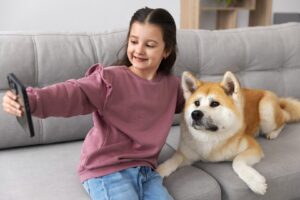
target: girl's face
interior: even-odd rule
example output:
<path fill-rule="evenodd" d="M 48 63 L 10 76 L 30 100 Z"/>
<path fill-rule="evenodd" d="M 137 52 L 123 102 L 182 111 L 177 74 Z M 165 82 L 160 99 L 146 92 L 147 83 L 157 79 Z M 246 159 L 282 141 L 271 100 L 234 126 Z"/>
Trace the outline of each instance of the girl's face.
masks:
<path fill-rule="evenodd" d="M 128 42 L 127 55 L 132 65 L 131 69 L 139 75 L 145 76 L 144 78 L 151 79 L 151 75 L 153 75 L 152 78 L 154 77 L 162 59 L 168 55 L 165 49 L 165 44 L 163 40 L 163 35 L 161 30 L 159 26 L 151 24 L 145 23 L 134 22 L 131 27 L 130 33 L 129 35 Z"/>

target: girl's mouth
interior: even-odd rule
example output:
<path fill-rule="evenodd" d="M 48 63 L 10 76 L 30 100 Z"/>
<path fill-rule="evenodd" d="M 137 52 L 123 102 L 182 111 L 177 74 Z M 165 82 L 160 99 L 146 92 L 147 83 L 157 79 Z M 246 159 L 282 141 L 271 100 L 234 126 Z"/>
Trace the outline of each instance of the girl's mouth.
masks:
<path fill-rule="evenodd" d="M 137 61 L 138 62 L 143 62 L 149 59 L 139 57 L 133 56 L 133 59 Z"/>

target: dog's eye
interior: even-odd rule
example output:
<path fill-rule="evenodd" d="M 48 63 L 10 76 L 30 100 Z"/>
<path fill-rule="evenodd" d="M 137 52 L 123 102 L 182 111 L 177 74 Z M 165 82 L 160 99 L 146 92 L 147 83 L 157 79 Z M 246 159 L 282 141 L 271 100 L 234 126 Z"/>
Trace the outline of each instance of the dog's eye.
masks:
<path fill-rule="evenodd" d="M 200 106 L 200 102 L 198 100 L 194 102 L 195 106 L 198 106 L 196 107 Z"/>
<path fill-rule="evenodd" d="M 210 104 L 210 107 L 216 107 L 220 105 L 220 103 L 216 101 L 212 101 Z"/>

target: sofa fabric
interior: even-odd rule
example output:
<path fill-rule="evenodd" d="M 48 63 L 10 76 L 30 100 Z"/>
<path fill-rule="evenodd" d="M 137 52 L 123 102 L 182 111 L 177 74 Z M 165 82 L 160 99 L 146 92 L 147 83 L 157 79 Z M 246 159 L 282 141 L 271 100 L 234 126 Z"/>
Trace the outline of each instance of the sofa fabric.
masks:
<path fill-rule="evenodd" d="M 300 36 L 300 23 L 288 23 L 264 27 L 255 27 L 213 31 L 203 30 L 178 30 L 178 55 L 174 68 L 174 73 L 179 76 L 186 70 L 193 72 L 196 76 L 204 80 L 219 81 L 225 72 L 229 70 L 235 73 L 240 79 L 242 86 L 272 90 L 281 96 L 290 96 L 300 99 Z M 79 181 L 76 172 L 82 141 L 88 131 L 92 126 L 91 115 L 78 116 L 69 118 L 51 118 L 43 119 L 33 118 L 36 135 L 33 139 L 28 137 L 21 129 L 14 117 L 7 115 L 0 107 L 0 175 L 1 179 L 0 194 L 0 199 L 11 200 L 20 199 L 29 200 L 40 199 L 44 200 L 59 199 L 83 200 L 88 198 Z M 41 87 L 70 79 L 82 77 L 87 69 L 94 63 L 100 63 L 106 66 L 113 64 L 124 51 L 125 39 L 127 30 L 98 33 L 50 33 L 18 32 L 0 32 L 0 96 L 1 100 L 8 87 L 6 75 L 12 71 L 26 86 Z M 267 178 L 268 188 L 267 193 L 263 196 L 257 195 L 250 191 L 232 170 L 230 162 L 214 163 L 197 162 L 194 166 L 184 167 L 165 179 L 165 185 L 176 200 L 198 200 L 203 199 L 214 200 L 223 199 L 227 200 L 244 199 L 300 199 L 299 189 L 300 185 L 300 124 L 292 124 L 286 126 L 278 139 L 270 141 L 260 137 L 259 140 L 265 152 L 265 158 L 254 166 Z M 180 116 L 176 115 L 174 119 L 174 125 L 171 129 L 166 143 L 159 157 L 159 163 L 169 158 L 177 147 L 180 131 L 179 126 Z"/>
<path fill-rule="evenodd" d="M 300 184 L 300 161 L 299 157 L 300 149 L 299 150 L 300 138 L 299 133 L 300 133 L 298 124 L 293 124 L 285 127 L 285 128 L 278 138 L 274 140 L 268 140 L 264 138 L 259 138 L 259 142 L 263 148 L 265 156 L 255 167 L 261 174 L 265 176 L 268 187 L 266 194 L 262 196 L 254 194 L 240 178 L 233 172 L 231 162 L 213 163 L 207 163 L 199 162 L 194 165 L 205 171 L 217 180 L 222 187 L 222 200 L 229 200 L 251 199 L 260 200 L 278 200 L 289 199 L 293 200 L 300 199 L 300 192 L 299 188 Z"/>
<path fill-rule="evenodd" d="M 14 148 L 0 151 L 0 166 L 1 176 L 0 199 L 7 200 L 88 200 L 89 198 L 80 183 L 77 174 L 76 167 L 79 161 L 79 157 L 80 149 L 82 145 L 82 141 L 69 142 L 57 144 L 33 146 L 24 148 Z M 220 199 L 221 195 L 219 186 L 216 180 L 205 172 L 194 167 L 185 167 L 180 170 L 166 179 L 165 183 L 169 191 L 176 199 L 195 200 L 201 199 L 205 200 Z M 171 148 L 166 145 L 163 150 L 162 157 L 166 154 L 173 152 Z M 199 193 L 199 188 L 203 191 Z M 165 156 L 169 158 L 170 154 Z"/>

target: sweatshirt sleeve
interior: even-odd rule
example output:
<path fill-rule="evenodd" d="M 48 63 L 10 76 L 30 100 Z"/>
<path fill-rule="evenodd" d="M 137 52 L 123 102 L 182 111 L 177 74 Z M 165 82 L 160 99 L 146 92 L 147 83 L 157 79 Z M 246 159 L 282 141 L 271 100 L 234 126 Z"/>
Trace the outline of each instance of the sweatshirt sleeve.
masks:
<path fill-rule="evenodd" d="M 53 116 L 58 117 L 68 117 L 78 115 L 82 115 L 97 111 L 101 114 L 103 110 L 108 97 L 111 91 L 111 84 L 107 80 L 104 72 L 103 67 L 97 64 L 91 67 L 87 72 L 85 77 L 77 80 L 69 80 L 65 82 L 56 84 L 42 88 L 36 88 L 28 87 L 27 90 L 30 106 L 31 111 L 33 115 L 42 118 Z"/>

